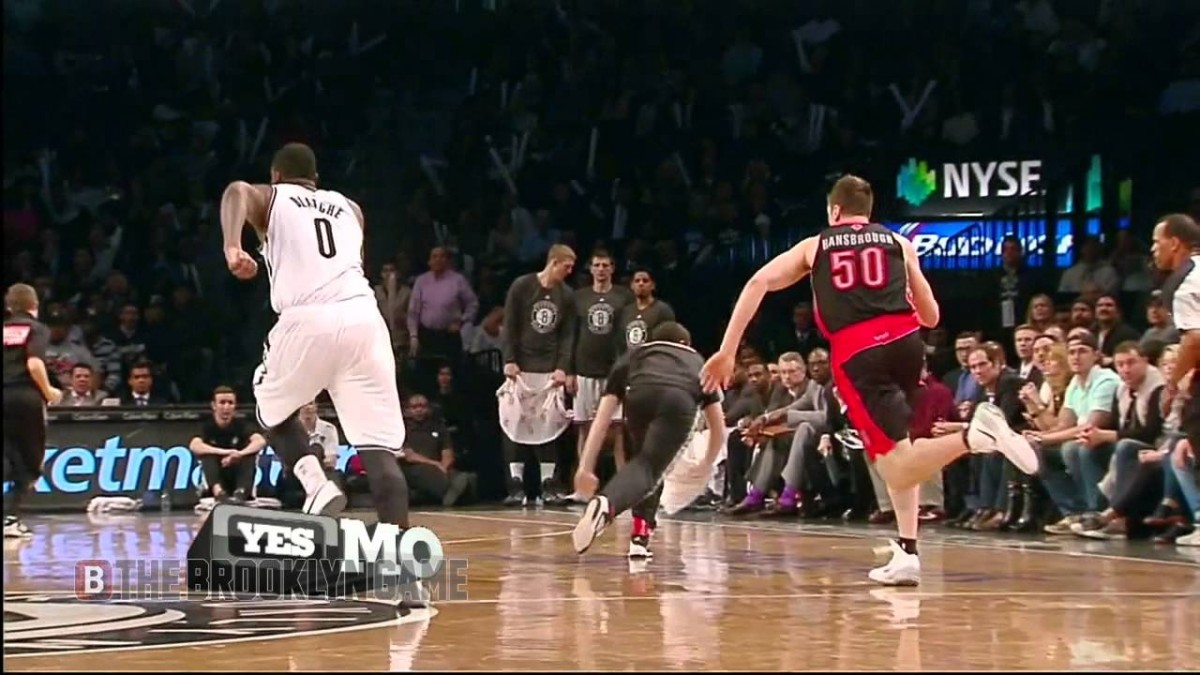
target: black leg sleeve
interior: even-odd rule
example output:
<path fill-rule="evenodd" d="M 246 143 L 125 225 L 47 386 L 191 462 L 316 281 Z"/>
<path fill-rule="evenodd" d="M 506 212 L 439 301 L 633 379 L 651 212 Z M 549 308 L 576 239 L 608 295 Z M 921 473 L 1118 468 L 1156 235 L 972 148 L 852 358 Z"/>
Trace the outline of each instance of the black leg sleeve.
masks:
<path fill-rule="evenodd" d="M 397 460 L 387 449 L 366 449 L 360 448 L 359 451 L 380 522 L 392 523 L 404 528 L 409 528 L 409 492 L 407 482 Z"/>
<path fill-rule="evenodd" d="M 287 468 L 293 467 L 304 456 L 315 453 L 309 442 L 309 436 L 298 418 L 298 411 L 267 432 L 268 440 Z"/>

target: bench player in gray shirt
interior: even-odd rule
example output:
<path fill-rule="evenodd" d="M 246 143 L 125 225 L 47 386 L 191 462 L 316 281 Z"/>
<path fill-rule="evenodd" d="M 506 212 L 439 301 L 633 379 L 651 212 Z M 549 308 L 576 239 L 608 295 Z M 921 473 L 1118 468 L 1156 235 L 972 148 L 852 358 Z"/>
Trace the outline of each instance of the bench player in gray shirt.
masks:
<path fill-rule="evenodd" d="M 576 289 L 574 297 L 578 328 L 574 351 L 573 367 L 568 385 L 574 393 L 573 413 L 577 431 L 577 452 L 582 453 L 588 431 L 604 391 L 606 378 L 616 360 L 623 336 L 617 327 L 622 309 L 634 301 L 633 293 L 626 287 L 612 285 L 614 262 L 606 251 L 598 251 L 592 254 L 590 265 L 592 286 Z M 624 464 L 624 452 L 623 433 L 614 433 L 612 437 L 614 456 L 618 468 Z M 614 419 L 619 420 L 619 412 Z"/>
<path fill-rule="evenodd" d="M 633 275 L 630 285 L 635 300 L 624 307 L 618 318 L 622 331 L 621 353 L 649 341 L 649 337 L 658 325 L 675 321 L 675 314 L 670 305 L 653 297 L 656 287 L 651 273 L 644 269 L 639 269 Z"/>
<path fill-rule="evenodd" d="M 564 283 L 571 275 L 576 259 L 574 251 L 568 246 L 556 244 L 548 251 L 546 266 L 542 271 L 521 276 L 512 282 L 505 300 L 502 345 L 505 377 L 512 378 L 524 374 L 526 383 L 535 388 L 543 385 L 547 378 L 560 386 L 566 385 L 572 360 L 576 318 L 573 293 Z M 523 494 L 512 494 L 505 504 L 535 505 L 542 502 L 542 479 L 539 458 L 555 441 L 537 446 L 516 443 L 505 436 L 505 443 L 512 473 L 515 479 L 518 463 L 523 464 L 522 474 Z"/>

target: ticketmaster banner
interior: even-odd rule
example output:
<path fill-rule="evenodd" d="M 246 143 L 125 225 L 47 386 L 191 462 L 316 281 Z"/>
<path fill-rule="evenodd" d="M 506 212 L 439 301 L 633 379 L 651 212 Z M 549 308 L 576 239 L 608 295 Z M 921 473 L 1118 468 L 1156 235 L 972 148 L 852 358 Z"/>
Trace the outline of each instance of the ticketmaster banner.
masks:
<path fill-rule="evenodd" d="M 82 509 L 94 496 L 122 496 L 156 502 L 165 491 L 169 493 L 173 507 L 190 507 L 198 501 L 202 474 L 200 464 L 186 447 L 212 413 L 206 407 L 167 409 L 77 409 L 50 412 L 47 439 L 47 448 L 43 474 L 23 503 L 34 510 Z M 276 487 L 283 467 L 269 446 L 259 455 L 255 485 Z M 342 471 L 355 451 L 349 445 L 341 444 L 336 467 Z M 322 414 L 321 418 L 337 424 L 332 415 Z M 4 483 L 4 493 L 9 494 L 12 485 Z M 240 416 L 252 416 L 252 411 L 239 411 Z"/>

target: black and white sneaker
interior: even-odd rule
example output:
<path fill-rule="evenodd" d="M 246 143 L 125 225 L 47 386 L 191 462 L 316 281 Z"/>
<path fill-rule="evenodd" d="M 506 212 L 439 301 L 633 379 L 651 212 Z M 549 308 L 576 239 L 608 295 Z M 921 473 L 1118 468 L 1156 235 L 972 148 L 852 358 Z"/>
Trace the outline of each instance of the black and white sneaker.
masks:
<path fill-rule="evenodd" d="M 600 495 L 593 498 L 586 505 L 582 516 L 573 531 L 573 544 L 577 553 L 582 554 L 588 550 L 594 541 L 604 530 L 610 522 L 609 503 L 607 496 Z"/>
<path fill-rule="evenodd" d="M 627 555 L 630 560 L 648 560 L 653 558 L 653 552 L 650 547 L 650 535 L 636 535 L 631 537 Z"/>
<path fill-rule="evenodd" d="M 27 539 L 33 536 L 32 531 L 15 516 L 5 516 L 3 535 L 5 538 L 18 539 Z"/>

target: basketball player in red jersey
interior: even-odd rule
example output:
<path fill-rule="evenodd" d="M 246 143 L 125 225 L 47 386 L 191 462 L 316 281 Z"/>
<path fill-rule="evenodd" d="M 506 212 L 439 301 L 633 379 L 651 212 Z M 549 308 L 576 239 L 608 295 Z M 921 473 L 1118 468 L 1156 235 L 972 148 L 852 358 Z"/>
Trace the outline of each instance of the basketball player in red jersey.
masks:
<path fill-rule="evenodd" d="M 918 585 L 921 571 L 916 545 L 920 483 L 966 452 L 990 453 L 999 450 L 1021 470 L 1031 474 L 1038 470 L 1038 458 L 1027 441 L 1009 427 L 1000 409 L 989 403 L 979 404 L 965 433 L 914 441 L 908 439 L 912 397 L 918 388 L 925 348 L 918 329 L 938 325 L 940 310 L 909 240 L 869 220 L 874 198 L 869 182 L 849 174 L 838 180 L 827 197 L 828 229 L 806 239 L 766 264 L 746 284 L 733 310 L 720 350 L 708 360 L 700 376 L 707 391 L 727 385 L 732 376 L 737 345 L 766 293 L 790 287 L 811 273 L 816 316 L 821 329 L 830 342 L 834 383 L 847 408 L 847 419 L 859 432 L 867 452 L 887 484 L 897 518 L 900 538 L 892 544 L 893 557 L 887 565 L 870 571 L 871 579 L 886 585 Z"/>

